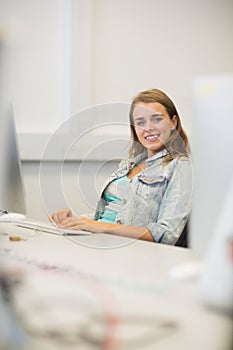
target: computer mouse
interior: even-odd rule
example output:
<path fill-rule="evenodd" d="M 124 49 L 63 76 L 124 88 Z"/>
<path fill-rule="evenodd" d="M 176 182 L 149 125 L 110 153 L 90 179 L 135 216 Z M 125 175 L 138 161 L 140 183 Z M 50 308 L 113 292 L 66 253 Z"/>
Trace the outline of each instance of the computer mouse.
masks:
<path fill-rule="evenodd" d="M 17 220 L 23 220 L 25 219 L 25 215 L 18 213 L 13 213 L 9 212 L 11 213 L 7 213 L 0 215 L 0 222 L 11 222 Z"/>
<path fill-rule="evenodd" d="M 202 269 L 203 265 L 201 261 L 190 261 L 174 267 L 170 269 L 169 274 L 172 279 L 182 281 L 194 279 L 198 277 L 199 276 Z"/>

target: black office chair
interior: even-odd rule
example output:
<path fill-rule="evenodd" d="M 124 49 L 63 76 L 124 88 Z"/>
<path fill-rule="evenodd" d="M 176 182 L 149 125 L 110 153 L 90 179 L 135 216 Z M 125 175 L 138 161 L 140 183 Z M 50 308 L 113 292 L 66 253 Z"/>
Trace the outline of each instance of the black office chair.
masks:
<path fill-rule="evenodd" d="M 186 223 L 184 228 L 180 236 L 175 244 L 175 246 L 177 246 L 185 248 L 189 247 L 189 219 Z"/>

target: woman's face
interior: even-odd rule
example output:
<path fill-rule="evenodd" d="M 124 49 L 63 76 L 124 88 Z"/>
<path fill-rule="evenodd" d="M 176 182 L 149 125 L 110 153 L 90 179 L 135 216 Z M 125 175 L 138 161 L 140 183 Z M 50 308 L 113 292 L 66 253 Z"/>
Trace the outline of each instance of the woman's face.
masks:
<path fill-rule="evenodd" d="M 140 102 L 135 106 L 133 116 L 134 125 L 135 131 L 139 141 L 148 151 L 148 157 L 151 157 L 163 149 L 170 136 L 172 130 L 176 129 L 177 123 L 177 117 L 175 114 L 171 120 L 164 106 L 158 102 L 146 103 Z"/>

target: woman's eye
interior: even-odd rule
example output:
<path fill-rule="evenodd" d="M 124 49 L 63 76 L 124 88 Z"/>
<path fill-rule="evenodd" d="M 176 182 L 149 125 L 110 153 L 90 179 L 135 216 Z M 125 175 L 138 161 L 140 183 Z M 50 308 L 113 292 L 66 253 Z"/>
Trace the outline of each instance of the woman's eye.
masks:
<path fill-rule="evenodd" d="M 158 122 L 162 121 L 163 118 L 161 117 L 155 117 L 154 119 L 153 117 L 153 121 L 156 123 L 160 123 Z"/>
<path fill-rule="evenodd" d="M 135 124 L 137 126 L 143 126 L 145 122 L 143 121 L 136 121 Z"/>

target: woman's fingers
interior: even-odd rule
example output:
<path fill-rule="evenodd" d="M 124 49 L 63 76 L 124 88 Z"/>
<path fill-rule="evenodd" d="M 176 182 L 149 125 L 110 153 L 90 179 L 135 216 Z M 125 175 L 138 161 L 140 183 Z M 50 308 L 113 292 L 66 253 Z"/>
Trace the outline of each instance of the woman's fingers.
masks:
<path fill-rule="evenodd" d="M 62 221 L 59 225 L 59 227 L 64 228 L 72 228 L 74 226 L 79 226 L 77 225 L 81 224 L 80 220 L 75 217 L 67 217 L 62 220 Z"/>
<path fill-rule="evenodd" d="M 72 217 L 72 213 L 70 209 L 66 208 L 64 209 L 62 209 L 57 212 L 56 212 L 49 216 L 49 220 L 50 222 L 54 222 L 58 225 L 59 225 L 65 220 L 69 217 Z"/>
<path fill-rule="evenodd" d="M 68 217 L 70 218 L 66 218 L 60 225 L 58 225 L 59 228 L 64 229 L 81 230 L 93 232 L 97 232 L 97 228 L 92 224 L 88 222 L 85 222 L 87 221 L 79 218 L 81 217 Z"/>

